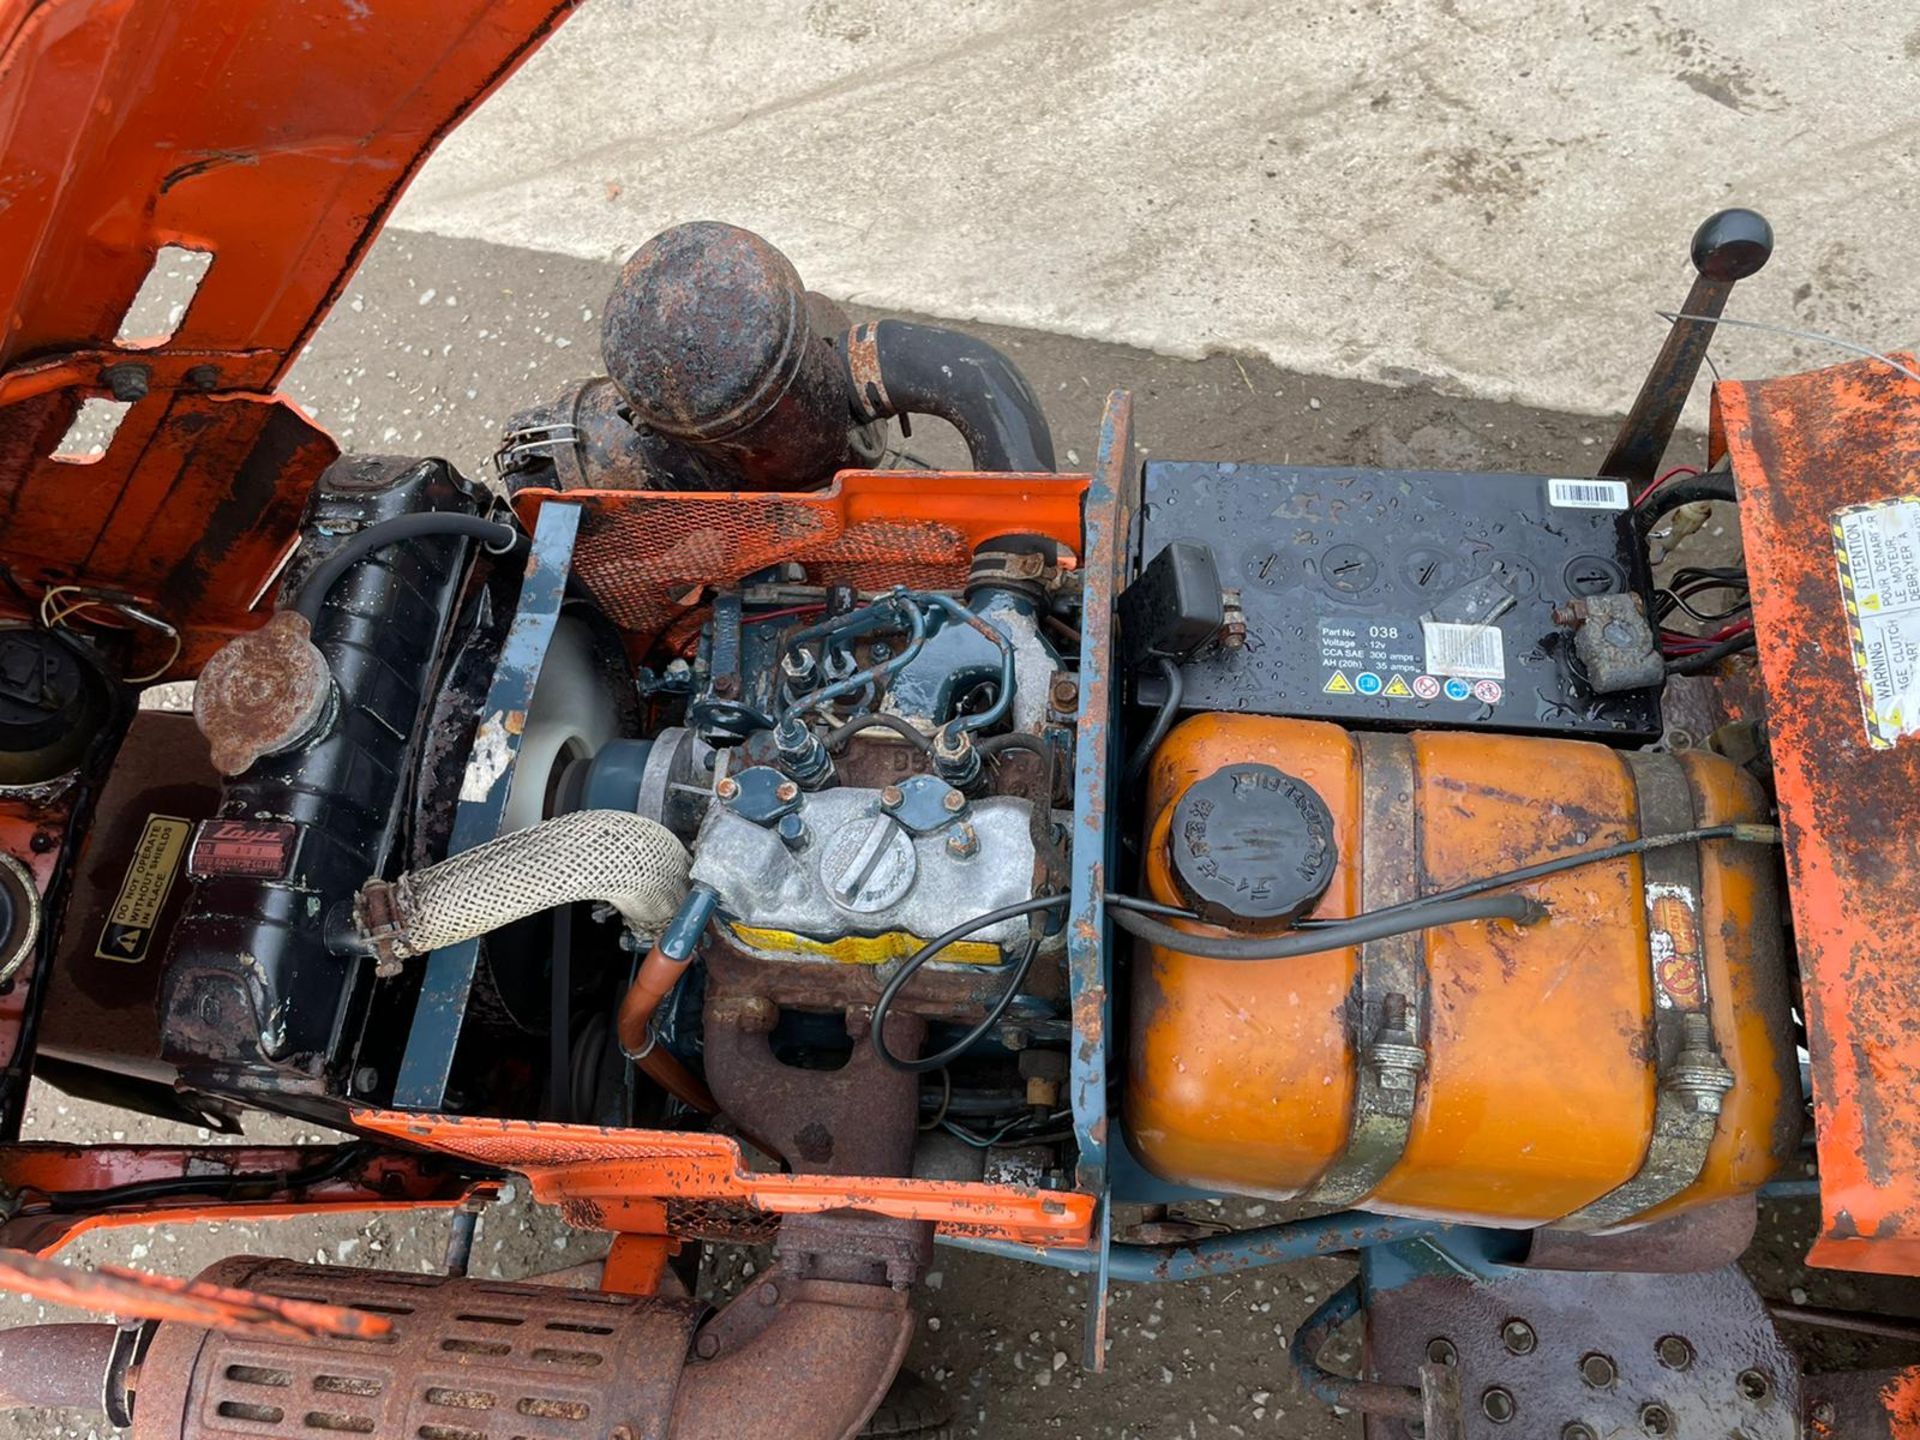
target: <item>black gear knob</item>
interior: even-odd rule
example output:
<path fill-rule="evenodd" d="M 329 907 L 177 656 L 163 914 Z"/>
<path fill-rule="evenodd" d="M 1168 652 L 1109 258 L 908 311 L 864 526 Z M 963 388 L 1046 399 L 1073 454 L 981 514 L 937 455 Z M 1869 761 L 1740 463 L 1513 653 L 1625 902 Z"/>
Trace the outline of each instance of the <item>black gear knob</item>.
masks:
<path fill-rule="evenodd" d="M 1750 277 L 1764 267 L 1772 254 L 1774 236 L 1769 222 L 1755 210 L 1731 207 L 1708 217 L 1695 232 L 1691 244 L 1691 259 L 1700 274 L 1711 280 L 1729 283 Z"/>
<path fill-rule="evenodd" d="M 1598 473 L 1642 487 L 1653 480 L 1695 381 L 1717 323 L 1736 283 L 1760 271 L 1770 257 L 1774 240 L 1770 224 L 1754 210 L 1734 207 L 1712 215 L 1694 232 L 1690 253 L 1697 272 L 1679 313 L 1673 317 L 1666 339 Z"/>

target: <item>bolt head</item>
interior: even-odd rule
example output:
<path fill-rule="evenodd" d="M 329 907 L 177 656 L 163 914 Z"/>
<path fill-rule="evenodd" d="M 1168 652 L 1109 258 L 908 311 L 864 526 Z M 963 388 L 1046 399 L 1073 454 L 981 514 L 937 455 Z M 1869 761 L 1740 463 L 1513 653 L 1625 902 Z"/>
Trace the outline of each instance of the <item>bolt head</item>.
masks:
<path fill-rule="evenodd" d="M 1531 1326 L 1521 1318 L 1509 1319 L 1503 1326 L 1501 1333 L 1502 1343 L 1509 1353 L 1516 1355 L 1527 1355 L 1537 1347 L 1537 1338 Z"/>
<path fill-rule="evenodd" d="M 903 793 L 899 786 L 890 785 L 883 788 L 880 794 L 880 803 L 883 808 L 890 810 L 898 808 L 903 801 Z"/>
<path fill-rule="evenodd" d="M 776 798 L 781 802 L 786 803 L 791 802 L 798 798 L 800 791 L 796 782 L 789 780 L 779 784 L 776 789 Z"/>
<path fill-rule="evenodd" d="M 951 790 L 942 799 L 943 808 L 951 813 L 957 813 L 966 807 L 966 799 L 963 793 L 957 790 Z"/>
<path fill-rule="evenodd" d="M 1690 1368 L 1694 1360 L 1693 1347 L 1685 1338 L 1676 1334 L 1670 1334 L 1659 1338 L 1656 1344 L 1656 1356 L 1663 1367 L 1677 1371 L 1683 1371 Z"/>
<path fill-rule="evenodd" d="M 1763 1371 L 1756 1368 L 1746 1370 L 1740 1373 L 1736 1380 L 1736 1386 L 1740 1394 L 1749 1401 L 1760 1402 L 1766 1400 L 1772 1392 L 1772 1383 L 1770 1377 Z"/>
<path fill-rule="evenodd" d="M 724 777 L 716 783 L 715 791 L 719 798 L 726 802 L 737 798 L 740 792 L 739 782 L 730 777 Z"/>

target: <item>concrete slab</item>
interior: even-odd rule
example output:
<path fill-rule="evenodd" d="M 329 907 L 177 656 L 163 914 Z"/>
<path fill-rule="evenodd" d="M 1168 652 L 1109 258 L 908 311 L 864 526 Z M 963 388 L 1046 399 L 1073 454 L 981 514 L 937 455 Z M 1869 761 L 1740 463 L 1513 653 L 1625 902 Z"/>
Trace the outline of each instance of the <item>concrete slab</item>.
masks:
<path fill-rule="evenodd" d="M 761 230 L 790 253 L 809 283 L 841 299 L 1133 345 L 1168 355 L 1259 354 L 1286 368 L 1609 414 L 1629 399 L 1689 278 L 1685 245 L 1699 219 L 1727 203 L 1751 203 L 1774 219 L 1780 243 L 1773 266 L 1735 298 L 1731 313 L 1890 347 L 1914 339 L 1920 286 L 1912 219 L 1920 207 L 1920 22 L 1900 0 L 1542 6 L 1527 0 L 1315 0 L 1279 7 L 1256 0 L 923 0 L 587 0 L 554 40 L 446 143 L 400 207 L 398 225 L 605 260 L 678 219 L 720 217 Z M 1772 373 L 1842 358 L 1819 345 L 1733 332 L 1716 349 L 1727 374 Z"/>

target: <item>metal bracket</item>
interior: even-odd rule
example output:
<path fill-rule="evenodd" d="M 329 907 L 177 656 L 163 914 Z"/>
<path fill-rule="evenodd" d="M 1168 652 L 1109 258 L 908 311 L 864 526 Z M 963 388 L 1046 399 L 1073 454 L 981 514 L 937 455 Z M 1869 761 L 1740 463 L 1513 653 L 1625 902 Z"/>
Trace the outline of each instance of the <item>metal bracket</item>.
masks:
<path fill-rule="evenodd" d="M 512 784 L 526 714 L 559 619 L 579 525 L 580 506 L 551 501 L 540 508 L 517 607 L 499 658 L 467 763 L 447 854 L 458 854 L 495 838 Z M 480 941 L 472 940 L 437 950 L 430 956 L 395 1088 L 393 1109 L 439 1112 L 443 1108 L 477 965 Z"/>
<path fill-rule="evenodd" d="M 1358 1202 L 1378 1187 L 1405 1153 L 1426 1058 L 1428 983 L 1423 933 L 1411 932 L 1368 943 L 1362 948 L 1357 979 L 1358 1004 L 1354 1038 L 1358 1067 L 1347 1146 L 1302 1198 L 1314 1206 L 1341 1207 Z M 1412 740 L 1404 735 L 1368 733 L 1358 735 L 1365 799 L 1362 819 L 1361 908 L 1370 911 L 1413 899 L 1418 892 L 1419 867 Z"/>
<path fill-rule="evenodd" d="M 1133 452 L 1132 396 L 1118 389 L 1109 395 L 1102 418 L 1096 459 L 1085 501 L 1084 601 L 1074 768 L 1075 793 L 1067 951 L 1073 1038 L 1070 1054 L 1070 1098 L 1079 1156 L 1075 1187 L 1102 1198 L 1096 1240 L 1102 1260 L 1090 1286 L 1085 1359 L 1090 1371 L 1103 1371 L 1107 1307 L 1106 1262 L 1111 1231 L 1108 1195 L 1108 1034 L 1111 1023 L 1110 927 L 1104 904 L 1105 883 L 1116 857 L 1119 826 L 1111 822 L 1118 704 L 1114 663 L 1114 599 L 1129 577 L 1132 520 L 1139 506 L 1140 469 Z"/>
<path fill-rule="evenodd" d="M 1713 1036 L 1701 910 L 1699 853 L 1694 845 L 1675 845 L 1651 851 L 1642 857 L 1652 969 L 1653 1028 L 1658 1086 L 1652 1135 L 1640 1171 L 1632 1178 L 1559 1222 L 1564 1228 L 1591 1232 L 1622 1223 L 1681 1193 L 1699 1177 L 1718 1126 L 1722 1095 L 1734 1083 Z M 1668 754 L 1636 753 L 1625 756 L 1636 783 L 1641 835 L 1667 834 L 1690 829 L 1696 823 L 1691 788 L 1680 762 Z"/>

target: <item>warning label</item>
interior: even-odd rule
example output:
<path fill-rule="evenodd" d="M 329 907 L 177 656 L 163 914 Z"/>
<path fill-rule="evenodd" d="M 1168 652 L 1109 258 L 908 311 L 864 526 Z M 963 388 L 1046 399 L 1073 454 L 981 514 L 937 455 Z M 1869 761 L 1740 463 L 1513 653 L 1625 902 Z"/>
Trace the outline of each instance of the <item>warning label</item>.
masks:
<path fill-rule="evenodd" d="M 1319 626 L 1320 651 L 1323 667 L 1328 671 L 1346 671 L 1349 683 L 1354 683 L 1360 674 L 1374 675 L 1372 694 L 1378 694 L 1386 682 L 1381 678 L 1397 670 L 1413 674 L 1426 668 L 1422 662 L 1422 636 L 1417 621 L 1369 621 L 1321 619 Z"/>
<path fill-rule="evenodd" d="M 121 887 L 97 943 L 95 954 L 102 959 L 138 964 L 148 954 L 163 907 L 172 886 L 192 823 L 184 818 L 150 815 L 131 859 Z"/>
<path fill-rule="evenodd" d="M 1903 738 L 1920 732 L 1920 498 L 1909 497 L 1844 508 L 1833 513 L 1832 526 L 1842 598 L 1847 614 L 1852 654 L 1859 682 L 1865 728 L 1872 748 L 1889 749 Z"/>

